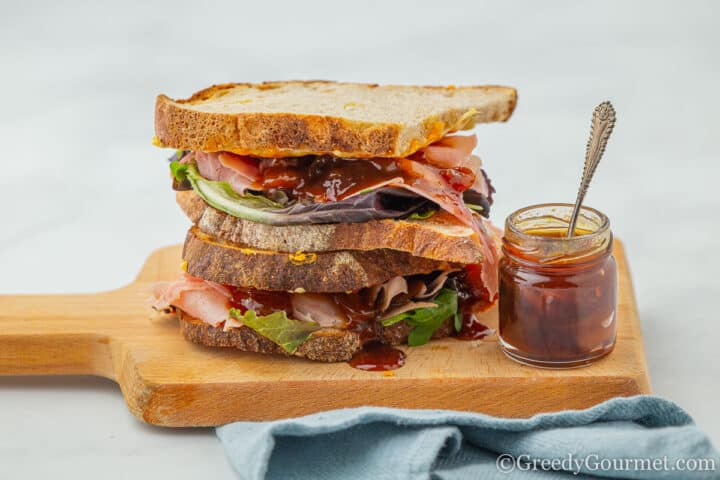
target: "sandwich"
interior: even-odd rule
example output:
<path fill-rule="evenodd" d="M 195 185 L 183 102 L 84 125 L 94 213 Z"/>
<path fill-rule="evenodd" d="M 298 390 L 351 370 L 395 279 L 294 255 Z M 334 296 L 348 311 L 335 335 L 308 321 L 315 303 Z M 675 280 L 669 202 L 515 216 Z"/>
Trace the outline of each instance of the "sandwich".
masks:
<path fill-rule="evenodd" d="M 484 122 L 507 121 L 517 101 L 514 88 L 494 86 L 444 87 L 385 86 L 321 81 L 215 85 L 180 101 L 159 94 L 156 101 L 154 145 L 175 150 L 169 162 L 177 203 L 193 224 L 186 235 L 179 279 L 155 285 L 155 309 L 177 315 L 184 338 L 207 347 L 231 347 L 244 351 L 295 356 L 325 362 L 347 361 L 369 344 L 420 346 L 435 339 L 471 331 L 478 311 L 494 303 L 497 293 L 498 231 L 488 221 L 494 190 L 475 151 L 476 135 L 456 133 Z"/>

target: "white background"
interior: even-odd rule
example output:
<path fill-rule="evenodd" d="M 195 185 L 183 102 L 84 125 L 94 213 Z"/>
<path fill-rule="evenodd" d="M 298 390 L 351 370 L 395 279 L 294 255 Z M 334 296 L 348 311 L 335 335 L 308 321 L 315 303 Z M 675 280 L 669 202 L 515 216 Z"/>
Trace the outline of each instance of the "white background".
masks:
<path fill-rule="evenodd" d="M 592 108 L 603 99 L 613 100 L 619 120 L 586 202 L 610 215 L 616 235 L 625 242 L 633 271 L 654 391 L 676 401 L 689 411 L 718 444 L 720 440 L 718 318 L 719 234 L 718 153 L 720 62 L 719 6 L 710 2 L 455 2 L 263 2 L 215 4 L 208 2 L 77 3 L 49 2 L 4 4 L 0 16 L 0 139 L 4 148 L 0 181 L 0 292 L 77 292 L 110 289 L 129 282 L 152 249 L 182 241 L 188 222 L 175 205 L 168 181 L 166 153 L 152 147 L 154 96 L 161 92 L 180 98 L 215 82 L 313 78 L 416 84 L 506 84 L 519 88 L 519 105 L 510 123 L 478 127 L 479 151 L 498 191 L 493 216 L 498 225 L 511 210 L 531 203 L 574 200 Z M 198 477 L 233 478 L 211 429 L 168 430 L 141 424 L 127 412 L 117 386 L 106 380 L 87 378 L 0 378 L 0 478 L 65 477 L 144 478 L 156 471 L 176 479 Z"/>

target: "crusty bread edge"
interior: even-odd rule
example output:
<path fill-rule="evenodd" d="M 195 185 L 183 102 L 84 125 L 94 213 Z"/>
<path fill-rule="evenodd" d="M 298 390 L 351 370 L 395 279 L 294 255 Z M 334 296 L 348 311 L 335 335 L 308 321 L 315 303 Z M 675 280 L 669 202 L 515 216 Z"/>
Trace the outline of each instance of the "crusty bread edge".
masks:
<path fill-rule="evenodd" d="M 362 348 L 360 337 L 356 332 L 329 328 L 316 331 L 291 354 L 270 340 L 248 327 L 244 326 L 226 331 L 218 327 L 214 327 L 195 318 L 178 309 L 177 314 L 182 335 L 188 340 L 207 347 L 229 347 L 248 352 L 302 357 L 310 360 L 326 362 L 337 362 L 348 361 L 358 351 Z"/>
<path fill-rule="evenodd" d="M 480 263 L 483 257 L 477 234 L 473 232 L 471 236 L 444 235 L 437 231 L 438 226 L 433 218 L 425 220 L 373 220 L 359 223 L 274 226 L 256 223 L 229 215 L 210 206 L 192 190 L 176 192 L 176 201 L 181 209 L 200 230 L 207 234 L 232 243 L 241 244 L 260 249 L 270 249 L 286 253 L 293 253 L 299 250 L 306 252 L 323 252 L 339 250 L 363 250 L 390 249 L 405 252 L 411 255 L 441 261 L 463 264 Z M 307 233 L 310 229 L 318 234 L 312 236 Z"/>
<path fill-rule="evenodd" d="M 326 293 L 356 291 L 369 286 L 379 285 L 395 276 L 403 276 L 458 269 L 460 265 L 447 262 L 412 256 L 406 253 L 384 249 L 369 251 L 347 250 L 312 254 L 301 252 L 292 254 L 261 250 L 234 244 L 209 236 L 194 226 L 188 230 L 183 250 L 183 258 L 187 265 L 187 272 L 191 275 L 217 283 L 275 291 Z"/>
<path fill-rule="evenodd" d="M 214 327 L 178 309 L 177 314 L 181 333 L 186 340 L 207 347 L 216 347 L 233 348 L 247 352 L 299 357 L 322 362 L 338 362 L 349 361 L 353 355 L 362 349 L 363 343 L 359 333 L 351 331 L 333 328 L 324 328 L 315 332 L 291 354 L 267 338 L 248 327 L 243 326 L 225 331 L 220 327 Z M 412 327 L 403 321 L 388 327 L 381 327 L 378 338 L 380 342 L 396 346 L 406 343 L 408 334 Z M 449 318 L 433 333 L 432 340 L 454 335 L 452 324 Z"/>
<path fill-rule="evenodd" d="M 184 104 L 203 100 L 231 88 L 242 86 L 273 88 L 278 85 L 297 82 L 265 82 L 261 84 L 222 84 L 209 87 L 194 94 L 188 99 L 174 100 L 163 94 L 157 96 L 155 108 L 155 132 L 160 145 L 179 149 L 211 152 L 216 151 L 229 151 L 239 154 L 265 157 L 298 156 L 313 154 L 329 154 L 339 157 L 404 157 L 454 131 L 471 128 L 477 123 L 508 120 L 517 104 L 517 93 L 514 88 L 498 86 L 425 87 L 429 89 L 504 89 L 507 94 L 507 102 L 479 112 L 472 109 L 449 109 L 442 116 L 426 118 L 417 131 L 405 129 L 396 124 L 364 122 L 329 116 L 282 113 L 252 113 L 230 114 L 198 111 L 184 108 Z M 361 86 L 374 86 L 363 84 L 354 84 Z"/>

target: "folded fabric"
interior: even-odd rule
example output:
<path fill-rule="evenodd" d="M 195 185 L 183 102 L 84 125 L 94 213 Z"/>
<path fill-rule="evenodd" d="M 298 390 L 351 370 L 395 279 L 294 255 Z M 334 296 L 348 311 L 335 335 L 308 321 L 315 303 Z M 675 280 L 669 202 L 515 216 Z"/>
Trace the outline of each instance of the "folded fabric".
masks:
<path fill-rule="evenodd" d="M 720 457 L 706 435 L 695 426 L 690 416 L 674 403 L 655 396 L 638 396 L 630 398 L 616 398 L 586 410 L 543 414 L 526 419 L 506 419 L 471 413 L 440 410 L 410 410 L 368 407 L 330 411 L 304 417 L 270 422 L 238 422 L 217 428 L 217 433 L 233 466 L 241 479 L 311 479 L 315 480 L 330 479 L 416 480 L 423 479 L 506 479 L 510 478 L 549 479 L 588 478 L 667 479 L 720 479 Z"/>

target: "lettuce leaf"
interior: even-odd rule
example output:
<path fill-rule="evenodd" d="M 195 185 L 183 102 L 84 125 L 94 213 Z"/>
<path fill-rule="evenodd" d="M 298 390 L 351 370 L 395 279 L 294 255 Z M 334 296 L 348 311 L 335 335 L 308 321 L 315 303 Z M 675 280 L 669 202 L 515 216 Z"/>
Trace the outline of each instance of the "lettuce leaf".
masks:
<path fill-rule="evenodd" d="M 426 219 L 431 217 L 435 214 L 437 210 L 433 208 L 426 208 L 424 209 L 419 209 L 410 215 L 409 219 L 420 220 Z"/>
<path fill-rule="evenodd" d="M 470 189 L 463 192 L 463 200 L 467 207 L 477 212 L 481 215 L 487 218 L 489 217 L 490 208 L 492 203 L 485 195 L 473 189 Z"/>
<path fill-rule="evenodd" d="M 170 168 L 178 183 L 188 179 L 194 191 L 210 205 L 233 216 L 262 223 L 266 216 L 261 209 L 272 208 L 280 208 L 279 204 L 263 196 L 246 193 L 241 195 L 234 191 L 227 182 L 206 180 L 200 174 L 195 163 L 181 164 L 175 161 L 170 164 Z"/>
<path fill-rule="evenodd" d="M 189 181 L 192 189 L 210 205 L 219 210 L 236 217 L 260 223 L 275 225 L 321 224 L 326 223 L 354 223 L 386 218 L 402 218 L 428 206 L 430 202 L 412 193 L 389 187 L 353 196 L 337 202 L 319 203 L 306 203 L 298 202 L 285 206 L 262 195 L 248 192 L 242 195 L 234 191 L 230 185 L 226 182 L 208 180 L 201 176 L 195 163 L 182 164 L 175 161 L 170 164 L 170 168 L 177 182 Z"/>
<path fill-rule="evenodd" d="M 482 215 L 484 215 L 485 209 L 482 205 L 478 205 L 467 203 L 466 202 L 466 206 L 470 209 L 475 211 L 481 214 Z"/>
<path fill-rule="evenodd" d="M 301 344 L 307 340 L 313 332 L 320 329 L 320 325 L 315 322 L 301 321 L 288 318 L 285 311 L 278 311 L 269 315 L 259 316 L 252 310 L 248 310 L 244 314 L 238 309 L 233 308 L 229 311 L 230 316 L 241 322 L 246 326 L 272 341 L 284 349 L 288 353 L 293 354 Z"/>
<path fill-rule="evenodd" d="M 389 326 L 404 320 L 410 325 L 414 327 L 410 333 L 408 339 L 408 345 L 413 346 L 423 345 L 429 341 L 432 335 L 440 326 L 444 321 L 450 317 L 454 317 L 454 325 L 457 330 L 459 325 L 458 300 L 458 295 L 456 291 L 447 288 L 443 288 L 432 302 L 438 305 L 436 308 L 420 308 L 399 314 L 382 321 L 383 326 Z"/>
<path fill-rule="evenodd" d="M 170 167 L 171 173 L 178 182 L 183 182 L 187 180 L 187 172 L 188 164 L 181 164 L 179 161 L 175 160 L 170 162 Z"/>

